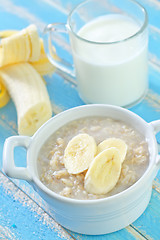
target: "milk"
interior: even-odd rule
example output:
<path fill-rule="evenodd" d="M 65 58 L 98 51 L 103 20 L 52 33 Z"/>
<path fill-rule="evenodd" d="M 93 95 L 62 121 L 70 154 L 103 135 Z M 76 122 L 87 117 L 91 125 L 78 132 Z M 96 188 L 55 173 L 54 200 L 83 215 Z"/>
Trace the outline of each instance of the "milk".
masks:
<path fill-rule="evenodd" d="M 72 47 L 77 80 L 79 93 L 83 100 L 87 103 L 104 103 L 122 106 L 127 106 L 136 102 L 145 95 L 147 88 L 147 39 L 146 35 L 142 34 L 137 35 L 137 37 L 128 38 L 140 30 L 139 24 L 128 17 L 123 17 L 118 14 L 111 14 L 105 16 L 99 17 L 92 21 L 86 24 L 79 30 L 77 34 L 80 38 L 75 39 L 71 35 L 71 41 Z M 122 41 L 127 38 L 129 40 Z"/>

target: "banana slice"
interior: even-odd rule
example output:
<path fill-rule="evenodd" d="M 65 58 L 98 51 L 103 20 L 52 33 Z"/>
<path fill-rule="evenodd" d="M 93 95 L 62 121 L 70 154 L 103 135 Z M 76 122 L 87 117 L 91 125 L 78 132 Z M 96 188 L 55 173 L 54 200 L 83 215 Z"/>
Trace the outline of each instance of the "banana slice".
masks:
<path fill-rule="evenodd" d="M 15 104 L 17 112 L 18 118 L 18 130 L 19 134 L 24 135 L 29 135 L 29 136 L 33 135 L 38 128 L 52 116 L 52 112 L 51 105 L 46 87 L 41 77 L 33 67 L 28 63 L 23 63 L 19 64 L 11 65 L 0 69 L 0 76 L 10 95 Z"/>
<path fill-rule="evenodd" d="M 95 155 L 96 155 L 97 150 L 97 146 L 95 141 L 93 137 L 88 135 L 89 134 L 79 134 L 71 139 L 68 144 L 65 150 L 64 157 L 64 162 L 65 166 L 69 173 L 76 174 L 80 173 L 84 171 L 88 168 L 90 164 L 93 160 Z"/>
<path fill-rule="evenodd" d="M 116 184 L 118 181 L 120 175 L 121 169 L 121 161 L 119 151 L 117 148 L 113 147 L 105 150 L 97 155 L 92 162 L 86 174 L 84 182 L 84 186 L 86 190 L 88 193 L 97 194 L 105 194 L 113 189 Z"/>
<path fill-rule="evenodd" d="M 126 156 L 127 151 L 127 147 L 128 148 L 126 144 L 122 139 L 116 138 L 109 138 L 105 140 L 98 145 L 98 153 L 99 153 L 108 148 L 112 147 L 116 147 L 118 149 L 120 153 L 121 162 L 122 164 Z"/>

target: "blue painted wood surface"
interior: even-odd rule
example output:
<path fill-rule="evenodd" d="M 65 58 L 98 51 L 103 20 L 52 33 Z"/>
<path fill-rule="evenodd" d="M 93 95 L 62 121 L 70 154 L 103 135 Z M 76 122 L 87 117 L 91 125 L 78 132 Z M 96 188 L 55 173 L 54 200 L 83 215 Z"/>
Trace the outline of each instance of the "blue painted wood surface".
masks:
<path fill-rule="evenodd" d="M 5 176 L 2 170 L 2 157 L 3 145 L 6 138 L 13 135 L 17 135 L 17 119 L 15 106 L 11 100 L 4 108 L 0 109 L 0 239 L 55 239 L 100 240 L 129 239 L 149 239 L 160 240 L 160 171 L 153 183 L 153 190 L 151 200 L 148 207 L 139 219 L 125 229 L 111 234 L 99 236 L 87 236 L 71 232 L 63 228 L 50 217 L 49 211 L 46 207 L 44 202 L 32 188 L 29 184 L 21 180 L 12 180 Z M 0 30 L 9 29 L 22 29 L 31 23 L 35 23 L 39 29 L 40 35 L 46 24 L 53 22 L 66 22 L 67 16 L 70 11 L 81 0 L 34 0 L 30 1 L 12 0 L 0 0 Z M 147 95 L 143 101 L 129 110 L 133 111 L 149 122 L 153 120 L 160 119 L 160 0 L 137 0 L 146 7 L 149 17 L 149 90 Z M 47 83 L 47 87 L 52 103 L 53 115 L 70 108 L 84 104 L 80 98 L 77 91 L 76 86 L 70 83 L 57 72 L 53 76 L 45 78 Z M 25 165 L 25 152 L 20 150 L 16 154 L 18 160 L 18 164 Z"/>

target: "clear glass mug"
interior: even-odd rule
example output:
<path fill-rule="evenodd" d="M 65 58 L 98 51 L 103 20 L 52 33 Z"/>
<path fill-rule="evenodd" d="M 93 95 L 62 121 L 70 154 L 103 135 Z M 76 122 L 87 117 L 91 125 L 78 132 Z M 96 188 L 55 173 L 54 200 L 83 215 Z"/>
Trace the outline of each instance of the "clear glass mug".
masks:
<path fill-rule="evenodd" d="M 81 3 L 70 13 L 66 24 L 60 23 L 56 23 L 50 24 L 45 28 L 44 33 L 45 50 L 50 62 L 64 73 L 71 77 L 75 77 L 77 82 L 78 90 L 80 96 L 84 101 L 86 103 L 98 103 L 111 104 L 126 107 L 132 106 L 141 100 L 146 94 L 148 87 L 148 18 L 146 10 L 138 3 L 132 0 L 88 0 Z M 97 37 L 99 33 L 105 36 L 105 33 L 99 29 L 103 30 L 101 21 L 98 22 L 99 25 L 95 25 L 96 20 L 106 16 L 113 17 L 113 19 L 118 16 L 116 24 L 121 22 L 121 17 L 126 21 L 130 20 L 136 25 L 136 29 L 134 33 L 121 39 L 101 41 L 97 41 Z M 55 38 L 66 33 L 69 35 L 74 65 L 74 67 L 61 58 L 55 58 L 55 52 L 53 47 L 57 42 L 61 42 Z M 93 28 L 95 40 L 93 36 L 91 40 L 79 34 L 87 26 L 91 26 L 86 29 L 87 35 Z M 130 29 L 127 24 L 126 33 Z M 121 25 L 120 28 L 125 27 Z"/>

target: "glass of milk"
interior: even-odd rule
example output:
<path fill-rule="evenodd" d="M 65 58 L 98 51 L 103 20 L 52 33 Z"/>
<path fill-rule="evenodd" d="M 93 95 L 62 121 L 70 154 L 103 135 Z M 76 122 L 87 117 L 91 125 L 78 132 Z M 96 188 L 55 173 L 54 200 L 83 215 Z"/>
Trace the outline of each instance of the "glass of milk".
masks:
<path fill-rule="evenodd" d="M 125 107 L 129 107 L 140 101 L 146 94 L 148 86 L 148 61 L 147 57 L 148 39 L 148 33 L 147 29 L 148 23 L 148 19 L 146 11 L 140 4 L 132 0 L 87 0 L 79 5 L 69 14 L 67 24 L 57 23 L 59 24 L 49 24 L 45 30 L 45 49 L 50 60 L 58 69 L 73 77 L 75 73 L 79 94 L 85 103 L 96 103 L 111 104 Z M 55 53 L 51 45 L 56 45 L 56 33 L 61 34 L 65 32 L 69 35 L 74 64 L 74 69 L 63 60 L 59 58 L 58 62 L 54 57 Z"/>

